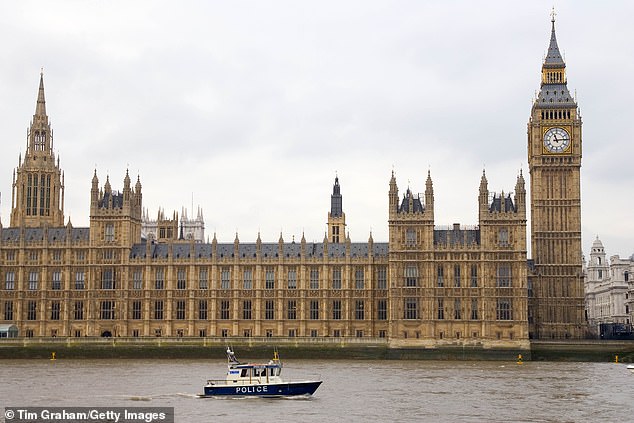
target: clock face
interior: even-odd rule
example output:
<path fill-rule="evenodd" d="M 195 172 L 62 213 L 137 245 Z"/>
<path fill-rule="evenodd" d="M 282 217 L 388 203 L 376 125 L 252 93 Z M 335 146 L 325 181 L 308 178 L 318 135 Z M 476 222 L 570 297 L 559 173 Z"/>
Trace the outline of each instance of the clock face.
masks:
<path fill-rule="evenodd" d="M 544 146 L 549 152 L 556 153 L 562 153 L 568 150 L 570 146 L 571 139 L 569 134 L 566 130 L 562 128 L 555 127 L 549 129 L 544 135 Z"/>

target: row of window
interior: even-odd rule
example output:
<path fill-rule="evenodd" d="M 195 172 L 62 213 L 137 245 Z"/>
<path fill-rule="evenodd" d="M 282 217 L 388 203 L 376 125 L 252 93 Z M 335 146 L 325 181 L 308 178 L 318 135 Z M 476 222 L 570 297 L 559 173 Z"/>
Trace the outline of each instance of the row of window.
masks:
<path fill-rule="evenodd" d="M 105 268 L 101 273 L 101 282 L 100 289 L 117 289 L 116 268 Z M 154 289 L 160 290 L 165 289 L 165 268 L 155 268 Z M 355 289 L 365 289 L 365 268 L 356 268 L 354 274 Z M 387 270 L 384 266 L 377 269 L 377 289 L 387 289 Z M 231 272 L 229 268 L 222 268 L 221 272 L 220 289 L 231 289 Z M 244 269 L 242 277 L 242 289 L 253 289 L 253 269 Z M 320 285 L 319 269 L 311 268 L 309 274 L 309 289 L 319 289 Z M 332 289 L 342 289 L 342 269 L 337 267 L 332 270 Z M 287 289 L 297 289 L 298 285 L 297 270 L 291 267 L 287 274 Z M 187 289 L 186 269 L 180 267 L 177 271 L 177 279 L 176 288 L 180 290 Z M 134 270 L 132 276 L 132 288 L 138 290 L 143 289 L 143 275 L 141 270 Z M 58 290 L 62 288 L 62 272 L 56 270 L 51 273 L 51 289 Z M 74 289 L 86 289 L 85 279 L 85 270 L 75 271 Z M 31 271 L 28 275 L 28 290 L 37 290 L 39 286 L 39 271 Z M 16 275 L 14 271 L 6 271 L 4 290 L 15 290 Z M 203 268 L 199 270 L 198 289 L 208 289 L 208 269 Z M 265 273 L 265 289 L 275 289 L 275 270 L 267 269 Z"/>
<path fill-rule="evenodd" d="M 510 264 L 502 263 L 497 266 L 496 275 L 496 287 L 512 287 L 512 269 Z M 418 286 L 418 268 L 416 267 L 410 266 L 405 269 L 405 286 Z M 455 265 L 453 269 L 453 287 L 461 287 L 463 283 L 463 278 L 467 278 L 461 275 L 461 265 Z M 470 282 L 470 287 L 478 287 L 478 264 L 472 264 L 470 274 L 467 280 Z M 445 287 L 445 266 L 439 265 L 436 272 L 437 287 Z"/>
<path fill-rule="evenodd" d="M 457 298 L 454 301 L 452 313 L 449 317 L 455 320 L 461 320 L 466 317 L 463 313 L 467 312 L 470 320 L 479 320 L 478 299 L 472 298 L 470 310 L 463 310 L 461 299 Z M 498 298 L 496 301 L 496 320 L 512 320 L 512 300 L 508 298 Z M 404 319 L 420 319 L 419 298 L 406 298 L 404 301 Z M 445 320 L 446 316 L 445 299 L 439 298 L 437 301 L 436 318 L 439 320 Z"/>
<path fill-rule="evenodd" d="M 54 262 L 61 262 L 63 254 L 61 249 L 54 249 L 49 251 L 49 259 Z M 26 255 L 27 259 L 32 262 L 37 261 L 40 256 L 40 250 L 27 250 Z M 17 249 L 5 250 L 5 260 L 8 262 L 14 262 L 16 259 L 16 255 Z M 85 260 L 86 256 L 86 250 L 75 250 L 75 258 L 79 261 Z M 104 250 L 104 254 L 112 254 L 112 250 Z M 110 251 L 110 253 L 105 253 L 105 251 Z"/>
<path fill-rule="evenodd" d="M 99 318 L 103 320 L 115 320 L 115 300 L 104 300 L 99 303 Z M 165 317 L 165 301 L 156 299 L 153 303 L 152 315 L 154 319 L 162 321 Z M 181 300 L 175 301 L 174 317 L 177 321 L 186 319 L 186 300 Z M 298 315 L 297 300 L 289 300 L 286 305 L 285 316 L 288 320 L 296 320 Z M 74 320 L 84 320 L 84 301 L 73 301 L 72 315 Z M 230 320 L 230 300 L 220 300 L 219 320 Z M 132 302 L 130 316 L 131 320 L 140 320 L 142 316 L 142 303 L 139 299 Z M 242 305 L 242 319 L 247 320 L 253 319 L 253 305 L 251 300 L 243 300 Z M 365 300 L 356 300 L 355 304 L 354 319 L 359 320 L 365 320 Z M 264 320 L 275 320 L 275 307 L 273 299 L 265 301 Z M 198 320 L 208 320 L 208 300 L 198 300 Z M 309 320 L 320 320 L 320 309 L 318 300 L 310 301 Z M 342 300 L 334 300 L 332 304 L 332 320 L 342 320 Z M 27 320 L 37 320 L 37 301 L 31 299 L 27 304 Z M 377 320 L 387 320 L 387 300 L 378 300 Z M 50 320 L 60 320 L 61 301 L 51 301 Z M 14 320 L 14 306 L 13 301 L 4 301 L 4 320 Z"/>
<path fill-rule="evenodd" d="M 341 337 L 346 332 L 340 329 L 332 329 L 332 337 Z M 292 328 L 287 331 L 287 337 L 294 337 L 298 336 L 298 329 Z M 224 337 L 235 336 L 230 334 L 230 330 L 226 328 L 222 328 L 220 331 L 220 336 Z M 30 338 L 34 338 L 35 332 L 33 329 L 27 328 L 25 331 L 25 337 Z M 249 337 L 253 336 L 251 329 L 244 328 L 241 335 L 245 337 Z M 315 329 L 310 329 L 309 336 L 315 338 L 319 336 L 319 330 Z M 153 334 L 155 337 L 162 337 L 163 333 L 161 328 L 155 328 Z M 387 338 L 387 330 L 378 330 L 377 334 L 379 338 Z M 364 331 L 357 328 L 354 332 L 354 337 L 364 337 Z M 131 334 L 132 337 L 140 337 L 142 332 L 138 329 L 132 329 Z M 72 333 L 74 337 L 82 337 L 82 329 L 74 329 Z M 207 329 L 199 329 L 198 332 L 199 337 L 207 337 Z M 265 334 L 266 337 L 273 337 L 275 332 L 271 329 L 266 329 Z M 176 336 L 181 337 L 185 334 L 185 329 L 176 329 Z M 58 336 L 58 329 L 51 329 L 50 335 L 54 337 Z"/>
<path fill-rule="evenodd" d="M 51 275 L 51 290 L 60 290 L 62 287 L 62 275 L 61 271 L 53 271 Z M 28 275 L 28 290 L 37 290 L 39 287 L 39 272 L 35 271 L 31 271 Z M 5 283 L 4 290 L 14 290 L 16 281 L 15 272 L 11 271 L 5 272 Z M 75 274 L 75 289 L 85 289 L 85 271 L 77 271 Z M 104 276 L 104 284 L 101 286 L 109 286 L 112 290 L 114 287 L 114 271 L 113 271 Z"/>
<path fill-rule="evenodd" d="M 498 264 L 496 282 L 496 287 L 512 287 L 512 269 L 510 264 Z M 404 287 L 418 287 L 420 278 L 418 266 L 405 266 L 404 277 Z M 116 268 L 105 268 L 101 273 L 101 282 L 100 289 L 116 289 Z M 154 289 L 160 290 L 165 289 L 165 268 L 155 268 Z M 354 289 L 365 289 L 365 273 L 364 268 L 356 268 L 354 274 Z M 377 289 L 387 289 L 387 270 L 384 266 L 377 269 Z M 242 277 L 242 289 L 253 289 L 253 269 L 244 269 Z M 231 289 L 231 273 L 229 268 L 223 268 L 221 272 L 220 289 Z M 332 271 L 332 289 L 342 289 L 342 273 L 341 268 L 334 267 Z M 316 289 L 320 287 L 319 269 L 311 268 L 309 274 L 309 289 Z M 186 269 L 180 267 L 177 271 L 177 289 L 182 290 L 187 289 Z M 293 268 L 288 270 L 287 277 L 287 288 L 296 289 L 298 285 L 297 270 Z M 51 289 L 58 290 L 62 288 L 62 272 L 57 270 L 51 273 Z M 202 267 L 199 271 L 198 289 L 208 289 L 208 269 Z M 14 271 L 6 271 L 5 276 L 5 290 L 15 290 L 16 275 Z M 275 270 L 267 269 L 265 273 L 265 289 L 275 289 Z M 31 271 L 28 275 L 28 290 L 38 290 L 39 272 Z M 75 272 L 74 289 L 85 289 L 85 272 L 81 270 Z M 461 287 L 463 283 L 460 264 L 453 267 L 453 287 Z M 143 289 L 142 270 L 135 270 L 132 277 L 133 289 Z M 478 287 L 478 266 L 473 263 L 468 279 L 471 287 Z M 445 267 L 440 264 L 437 268 L 437 287 L 445 287 Z"/>
<path fill-rule="evenodd" d="M 102 273 L 100 289 L 116 289 L 116 269 L 105 269 Z M 496 282 L 496 287 L 512 287 L 511 267 L 499 267 Z M 419 287 L 419 277 L 416 268 L 407 267 L 406 272 L 404 286 L 409 287 Z M 60 271 L 53 271 L 51 277 L 51 290 L 62 290 L 62 276 Z M 39 286 L 39 272 L 29 272 L 28 283 L 28 290 L 37 290 Z M 82 290 L 86 288 L 84 271 L 75 273 L 74 289 Z M 4 290 L 15 290 L 15 272 L 6 272 Z M 250 271 L 245 271 L 242 289 L 253 289 L 253 279 Z M 318 270 L 311 270 L 310 281 L 310 289 L 319 289 Z M 158 290 L 165 289 L 165 280 L 162 272 L 157 272 L 154 288 Z M 289 271 L 288 289 L 297 289 L 297 280 L 295 271 Z M 187 289 L 187 282 L 184 275 L 179 272 L 176 289 L 181 290 Z M 143 283 L 140 272 L 134 274 L 133 283 L 133 289 L 142 289 Z M 444 269 L 438 268 L 437 287 L 445 287 Z M 332 282 L 332 289 L 341 289 L 340 272 L 335 272 Z M 208 281 L 206 271 L 199 280 L 199 289 L 208 289 Z M 453 287 L 462 287 L 462 280 L 459 272 L 454 272 Z M 364 280 L 361 274 L 355 280 L 355 289 L 364 289 Z M 273 277 L 267 278 L 265 284 L 265 289 L 274 289 L 275 281 Z M 478 276 L 472 274 L 470 278 L 470 287 L 478 287 Z M 387 283 L 385 278 L 379 278 L 377 285 L 378 289 L 386 289 Z M 221 283 L 221 289 L 231 289 L 229 279 L 222 278 Z"/>
<path fill-rule="evenodd" d="M 410 247 L 416 247 L 419 241 L 420 232 L 413 228 L 407 228 L 405 231 L 405 244 Z M 498 236 L 497 241 L 499 245 L 504 246 L 509 246 L 509 232 L 507 228 L 502 228 L 498 230 Z"/>
<path fill-rule="evenodd" d="M 404 319 L 409 320 L 420 320 L 420 304 L 418 298 L 404 298 Z M 496 306 L 496 320 L 512 320 L 512 300 L 507 298 L 498 298 Z M 100 302 L 99 318 L 103 320 L 115 320 L 115 300 L 105 300 Z M 284 317 L 288 320 L 296 320 L 298 316 L 298 305 L 296 300 L 287 300 Z M 242 300 L 241 319 L 246 320 L 253 320 L 254 313 L 252 300 Z M 165 300 L 157 300 L 153 302 L 152 318 L 158 320 L 164 320 Z M 175 301 L 174 316 L 175 320 L 186 320 L 186 300 L 181 300 Z M 331 302 L 330 316 L 331 320 L 342 320 L 342 300 L 335 300 Z M 366 318 L 365 308 L 366 300 L 355 300 L 354 305 L 354 320 L 362 320 Z M 218 315 L 220 320 L 231 320 L 230 300 L 221 300 Z M 310 300 L 308 319 L 313 320 L 320 320 L 320 304 L 318 300 Z M 267 299 L 264 303 L 264 320 L 275 320 L 275 302 Z M 132 302 L 130 318 L 135 321 L 142 319 L 142 303 L 139 299 Z M 74 301 L 72 315 L 75 320 L 84 320 L 84 301 Z M 198 320 L 208 320 L 208 300 L 198 300 Z M 377 320 L 387 320 L 387 300 L 377 300 Z M 31 299 L 27 304 L 27 320 L 37 320 L 37 301 Z M 61 302 L 52 300 L 50 311 L 50 320 L 60 320 Z M 463 312 L 460 299 L 455 299 L 453 306 L 453 320 L 463 320 Z M 14 307 L 12 301 L 5 301 L 4 306 L 4 320 L 14 320 Z M 445 306 L 444 299 L 440 298 L 437 305 L 437 320 L 445 320 Z M 478 299 L 471 299 L 470 320 L 478 320 Z"/>

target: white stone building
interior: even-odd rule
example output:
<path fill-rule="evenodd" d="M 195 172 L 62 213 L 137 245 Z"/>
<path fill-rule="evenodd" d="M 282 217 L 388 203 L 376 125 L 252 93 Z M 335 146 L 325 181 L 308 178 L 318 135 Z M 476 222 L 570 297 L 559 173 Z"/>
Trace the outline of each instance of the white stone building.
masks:
<path fill-rule="evenodd" d="M 633 322 L 634 300 L 634 285 L 631 277 L 634 273 L 634 256 L 627 258 L 621 258 L 617 255 L 612 256 L 608 260 L 602 243 L 597 236 L 591 247 L 589 262 L 585 266 L 585 288 L 586 314 L 590 330 L 598 336 L 600 332 L 600 325 L 606 323 L 623 325 L 628 329 Z"/>
<path fill-rule="evenodd" d="M 180 219 L 177 212 L 174 212 L 172 218 L 166 218 L 164 211 L 159 209 L 156 219 L 150 219 L 147 209 L 143 209 L 141 234 L 144 239 L 158 242 L 178 240 L 194 240 L 194 242 L 201 243 L 205 241 L 204 226 L 204 220 L 202 210 L 199 206 L 197 212 L 197 216 L 189 218 L 187 213 L 187 209 L 183 207 Z"/>

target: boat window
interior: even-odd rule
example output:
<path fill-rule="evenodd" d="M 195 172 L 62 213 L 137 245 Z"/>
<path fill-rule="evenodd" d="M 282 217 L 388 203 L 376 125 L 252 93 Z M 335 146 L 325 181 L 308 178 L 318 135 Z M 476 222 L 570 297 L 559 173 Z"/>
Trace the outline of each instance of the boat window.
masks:
<path fill-rule="evenodd" d="M 241 375 L 239 376 L 243 377 L 247 377 L 248 375 L 247 373 L 248 369 L 242 369 L 241 371 Z"/>

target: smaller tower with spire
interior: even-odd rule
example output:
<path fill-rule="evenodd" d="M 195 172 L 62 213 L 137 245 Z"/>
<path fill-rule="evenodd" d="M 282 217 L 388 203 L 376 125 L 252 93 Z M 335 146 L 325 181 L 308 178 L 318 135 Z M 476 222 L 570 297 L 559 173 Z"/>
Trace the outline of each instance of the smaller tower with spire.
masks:
<path fill-rule="evenodd" d="M 328 239 L 330 243 L 338 244 L 345 241 L 345 214 L 342 207 L 342 198 L 338 176 L 336 176 L 331 197 L 331 209 L 328 215 Z"/>
<path fill-rule="evenodd" d="M 64 196 L 63 174 L 59 166 L 59 158 L 56 160 L 53 150 L 53 133 L 46 110 L 43 77 L 43 71 L 40 78 L 36 108 L 27 136 L 26 152 L 23 161 L 21 153 L 17 169 L 14 173 L 12 197 L 11 226 L 15 227 L 23 225 L 29 227 L 40 227 L 44 226 L 57 227 L 64 227 L 64 212 L 63 208 Z"/>

